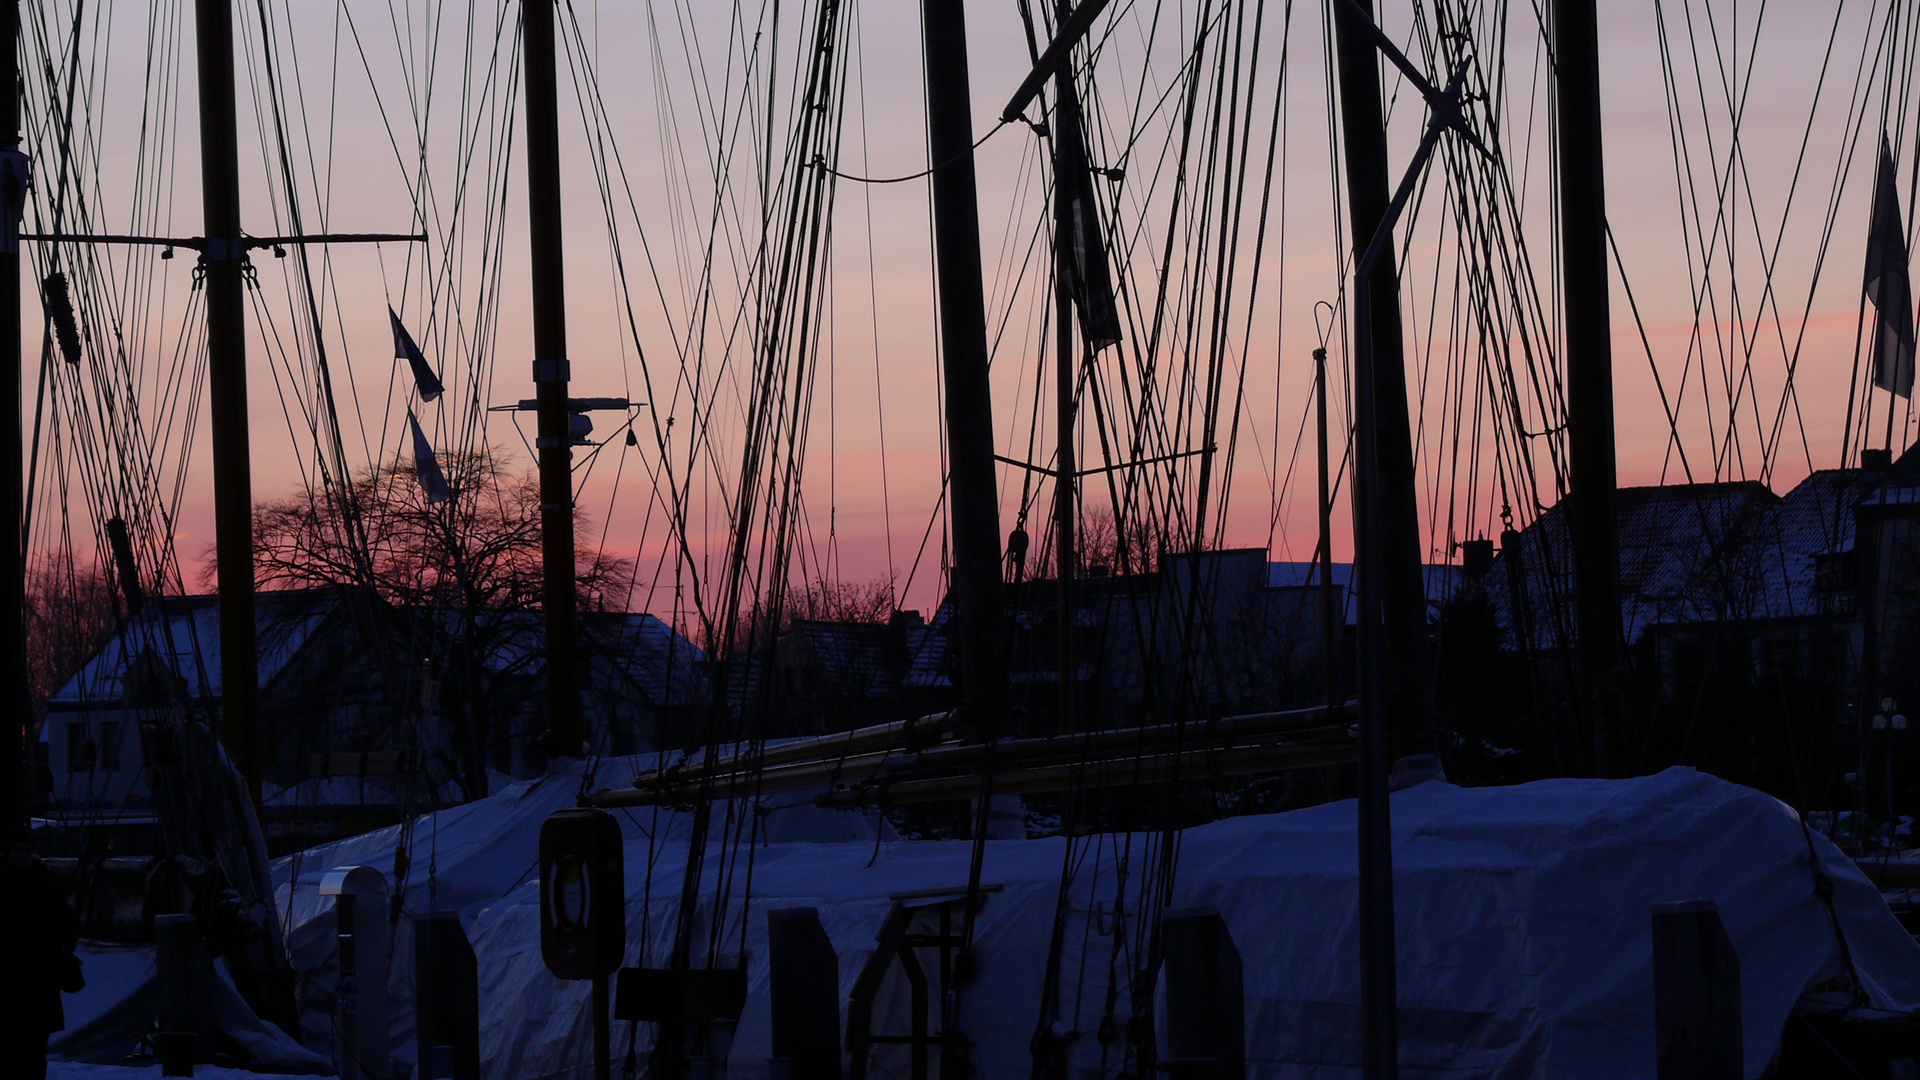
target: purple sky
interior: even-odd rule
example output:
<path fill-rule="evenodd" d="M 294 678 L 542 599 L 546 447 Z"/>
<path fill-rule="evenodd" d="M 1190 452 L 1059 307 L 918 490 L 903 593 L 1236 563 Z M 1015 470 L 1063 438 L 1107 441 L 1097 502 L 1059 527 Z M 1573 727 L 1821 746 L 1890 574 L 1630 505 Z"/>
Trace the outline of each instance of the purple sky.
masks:
<path fill-rule="evenodd" d="M 1751 4 L 1664 4 L 1668 70 L 1654 4 L 1602 4 L 1609 212 L 1646 337 L 1617 278 L 1613 296 L 1621 483 L 1766 477 L 1781 491 L 1813 468 L 1840 464 L 1873 152 L 1885 108 L 1875 12 L 1777 4 L 1756 28 Z M 402 231 L 423 213 L 433 244 L 334 249 L 322 306 L 350 460 L 390 459 L 402 449 L 405 386 L 392 359 L 384 306 L 400 308 L 451 389 L 420 417 L 443 448 L 486 442 L 529 457 L 508 415 L 469 427 L 457 403 L 476 389 L 488 405 L 531 395 L 520 124 L 505 125 L 506 66 L 488 83 L 497 14 L 402 9 L 354 3 L 294 6 L 274 32 L 308 229 Z M 729 35 L 724 4 L 576 4 L 603 114 L 582 108 L 571 84 L 563 88 L 570 331 L 576 394 L 629 394 L 675 422 L 668 461 L 692 475 L 690 544 L 702 577 L 711 577 L 727 526 L 721 494 L 737 475 L 743 393 L 739 286 L 754 255 L 761 118 L 739 114 L 743 86 L 763 87 L 767 72 L 742 61 L 757 7 Z M 926 183 L 840 184 L 804 471 L 801 573 L 856 582 L 913 576 L 906 604 L 926 608 L 938 589 L 939 525 L 921 554 L 941 479 Z M 1251 209 L 1239 236 L 1233 371 L 1246 388 L 1224 540 L 1303 560 L 1313 551 L 1311 447 L 1294 448 L 1308 397 L 1315 303 L 1339 295 L 1320 5 L 1300 4 L 1289 32 L 1269 4 L 1255 91 L 1260 158 L 1283 44 L 1288 58 L 1284 147 L 1252 315 L 1244 306 L 1255 235 Z M 1422 498 L 1435 560 L 1452 540 L 1498 530 L 1501 503 L 1485 403 L 1450 406 L 1449 356 L 1473 356 L 1477 339 L 1458 328 L 1448 203 L 1436 182 L 1414 223 L 1406 282 L 1410 380 L 1420 412 Z M 144 13 L 116 12 L 89 83 L 98 229 L 199 231 L 193 80 L 150 65 Z M 1014 277 L 1043 207 L 1034 135 L 1017 126 L 997 133 L 978 153 L 983 244 L 997 337 L 995 420 L 1004 454 L 1022 456 L 1030 433 L 1050 445 L 1051 400 L 1033 396 L 1044 295 Z M 841 170 L 884 178 L 925 168 L 917 7 L 854 4 Z M 311 367 L 284 350 L 300 314 L 286 264 L 261 256 L 251 387 L 256 498 L 280 496 L 309 481 L 315 450 L 301 402 Z M 608 546 L 641 556 L 643 607 L 668 607 L 675 580 L 652 416 L 642 413 L 640 448 L 610 444 L 582 482 L 581 501 Z M 1503 151 L 1540 296 L 1552 291 L 1548 102 L 1531 10 L 1515 4 L 1507 40 Z M 186 447 L 166 417 L 191 264 L 142 252 L 113 254 L 115 268 L 162 273 L 150 299 L 125 304 L 134 359 L 170 493 Z M 1191 27 L 1149 26 L 1153 7 L 1116 2 L 1115 29 L 1097 70 L 1110 129 L 1126 132 L 1134 98 L 1164 88 Z M 1016 5 L 992 2 L 969 8 L 976 128 L 984 133 L 1028 63 Z M 247 223 L 256 235 L 290 230 L 253 94 L 266 77 L 258 65 L 240 76 Z M 212 535 L 205 422 L 185 468 L 175 523 L 179 555 L 196 567 Z M 1129 166 L 1121 218 L 1139 210 L 1158 251 L 1165 195 L 1142 195 L 1165 124 L 1148 120 Z M 786 5 L 774 78 L 786 117 L 801 5 Z M 1401 93 L 1390 124 L 1396 174 L 1417 139 L 1418 103 Z M 140 130 L 157 116 L 175 119 L 179 135 L 147 152 L 172 164 L 140 179 Z M 705 448 L 687 442 L 698 412 L 681 378 L 686 356 L 714 424 Z M 715 159 L 725 153 L 733 181 L 715 234 Z M 1553 501 L 1548 439 L 1533 440 L 1543 500 Z M 1408 41 L 1409 10 L 1388 3 L 1382 23 Z M 613 226 L 602 208 L 596 154 L 612 182 Z M 78 492 L 65 498 L 79 534 L 92 529 Z M 715 285 L 704 310 L 697 280 L 710 251 Z M 1796 365 L 1797 401 L 1780 414 L 1788 364 Z M 1009 525 L 1022 477 L 1002 472 Z M 160 34 L 190 60 L 191 28 Z M 1686 470 L 1670 438 L 1668 407 L 1676 408 Z M 1345 504 L 1336 518 L 1335 551 L 1347 552 Z M 258 18 L 248 10 L 244 43 L 258 52 Z M 618 236 L 627 289 L 621 290 L 609 236 Z M 1677 116 L 1669 106 L 1666 75 L 1679 79 Z M 1910 101 L 1885 112 L 1896 134 Z M 1150 276 L 1153 259 L 1141 255 L 1128 272 Z M 1192 20 L 1199 3 L 1163 17 Z"/>

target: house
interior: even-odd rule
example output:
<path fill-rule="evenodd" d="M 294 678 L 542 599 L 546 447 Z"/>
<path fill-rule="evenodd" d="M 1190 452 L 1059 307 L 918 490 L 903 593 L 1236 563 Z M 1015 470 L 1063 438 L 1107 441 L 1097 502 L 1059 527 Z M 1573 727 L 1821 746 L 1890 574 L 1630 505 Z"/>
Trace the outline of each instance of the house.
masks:
<path fill-rule="evenodd" d="M 710 709 L 711 693 L 703 668 L 707 658 L 701 649 L 654 614 L 635 612 L 593 612 L 581 614 L 581 633 L 585 655 L 583 706 L 590 743 L 598 754 L 626 755 L 685 744 Z"/>
<path fill-rule="evenodd" d="M 1855 551 L 1855 531 L 1863 521 L 1872 536 L 1888 493 L 1879 468 L 1818 470 L 1782 496 L 1753 481 L 1622 488 L 1618 494 L 1621 638 L 1632 660 L 1622 699 L 1621 764 L 1634 771 L 1680 761 L 1793 798 L 1836 784 L 1851 767 L 1848 745 L 1859 705 L 1861 657 L 1876 652 L 1862 617 L 1862 598 L 1873 595 L 1875 574 Z M 1571 542 L 1564 500 L 1520 531 L 1506 532 L 1491 567 L 1473 581 L 1469 599 L 1487 606 L 1503 650 L 1526 660 L 1517 678 L 1484 670 L 1478 678 L 1510 689 L 1502 702 L 1483 697 L 1467 712 L 1516 714 L 1504 732 L 1513 739 L 1562 740 L 1547 770 L 1582 769 L 1584 735 L 1545 735 L 1583 712 L 1573 692 L 1578 649 Z M 1913 569 L 1882 568 L 1910 581 Z"/>
<path fill-rule="evenodd" d="M 544 625 L 538 612 L 474 612 L 392 608 L 354 589 L 263 591 L 257 598 L 263 789 L 273 834 L 273 817 L 339 816 L 344 806 L 386 807 L 385 815 L 483 795 L 500 780 L 546 767 L 535 741 L 545 730 Z M 50 697 L 45 729 L 55 805 L 76 812 L 144 805 L 148 798 L 140 727 L 174 713 L 216 721 L 221 694 L 217 597 L 156 598 L 114 632 L 70 680 Z M 582 615 L 583 704 L 590 747 L 597 753 L 620 754 L 648 750 L 704 712 L 709 697 L 699 649 L 651 614 L 617 612 Z"/>
<path fill-rule="evenodd" d="M 1326 688 L 1319 570 L 1315 563 L 1273 562 L 1265 549 L 1223 549 L 1191 554 L 1167 554 L 1152 572 L 1121 576 L 1095 575 L 1074 581 L 1075 728 L 1124 726 L 1175 716 L 1195 718 L 1308 706 L 1324 701 Z M 1055 730 L 1062 698 L 1059 689 L 1057 582 L 1043 579 L 1015 586 L 1010 675 L 1016 704 L 1026 710 L 1025 728 L 1037 732 Z M 1352 638 L 1356 615 L 1349 564 L 1335 564 L 1337 693 L 1343 698 L 1352 691 Z M 1431 611 L 1457 587 L 1459 567 L 1429 566 L 1425 575 Z"/>
<path fill-rule="evenodd" d="M 53 778 L 52 797 L 58 805 L 114 807 L 146 800 L 140 727 L 177 708 L 210 717 L 216 713 L 222 693 L 217 596 L 156 597 L 103 641 L 95 655 L 50 696 L 42 733 Z M 264 748 L 284 747 L 280 726 L 306 670 L 339 669 L 349 652 L 339 590 L 323 589 L 260 594 L 257 606 Z M 339 702 L 343 713 L 353 715 L 378 693 L 368 671 L 338 682 L 349 694 Z"/>
<path fill-rule="evenodd" d="M 1712 643 L 1733 633 L 1759 664 L 1807 666 L 1846 658 L 1821 656 L 1822 647 L 1845 643 L 1858 635 L 1847 628 L 1855 614 L 1851 572 L 1855 511 L 1871 482 L 1858 470 L 1821 470 L 1781 497 L 1756 481 L 1624 488 L 1619 491 L 1617 529 L 1620 557 L 1621 639 L 1634 652 L 1643 676 L 1664 695 L 1707 662 Z M 1542 655 L 1563 653 L 1577 645 L 1571 542 L 1563 503 L 1548 510 L 1524 531 L 1508 533 L 1483 585 L 1511 648 Z"/>
<path fill-rule="evenodd" d="M 954 694 L 944 667 L 947 649 L 942 613 L 930 626 L 916 610 L 896 611 L 888 622 L 795 619 L 775 636 L 770 649 L 709 666 L 709 678 L 725 681 L 729 714 L 742 737 L 785 738 L 826 733 L 914 718 L 953 707 Z M 691 747 L 698 739 L 674 744 Z"/>

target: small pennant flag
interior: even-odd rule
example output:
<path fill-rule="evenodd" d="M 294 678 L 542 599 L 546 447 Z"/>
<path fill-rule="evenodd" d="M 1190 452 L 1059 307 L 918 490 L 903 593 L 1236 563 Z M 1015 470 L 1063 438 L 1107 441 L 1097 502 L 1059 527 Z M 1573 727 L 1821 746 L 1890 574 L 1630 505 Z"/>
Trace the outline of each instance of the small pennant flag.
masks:
<path fill-rule="evenodd" d="M 390 305 L 389 311 L 395 346 L 395 356 L 408 362 L 417 387 L 420 398 L 423 402 L 433 402 L 444 392 L 442 383 Z"/>
<path fill-rule="evenodd" d="M 1915 374 L 1916 341 L 1908 253 L 1897 192 L 1895 166 L 1887 139 L 1883 133 L 1867 251 L 1864 294 L 1875 305 L 1876 317 L 1872 345 L 1874 384 L 1897 395 L 1911 397 Z"/>
<path fill-rule="evenodd" d="M 430 505 L 451 501 L 452 494 L 435 457 L 433 450 L 414 413 L 409 408 L 408 415 L 412 436 L 417 475 Z"/>

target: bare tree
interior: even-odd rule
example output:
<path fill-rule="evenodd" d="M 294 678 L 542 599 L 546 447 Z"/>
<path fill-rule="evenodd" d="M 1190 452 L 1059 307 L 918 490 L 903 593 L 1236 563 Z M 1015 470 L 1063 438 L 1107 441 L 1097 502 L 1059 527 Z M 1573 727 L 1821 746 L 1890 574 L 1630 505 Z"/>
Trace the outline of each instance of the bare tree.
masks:
<path fill-rule="evenodd" d="M 412 464 L 400 460 L 368 470 L 349 485 L 304 492 L 255 506 L 254 519 L 256 580 L 263 589 L 355 586 L 377 599 L 384 615 L 397 615 L 429 654 L 410 661 L 431 671 L 420 705 L 445 717 L 452 739 L 452 772 L 470 799 L 487 791 L 486 766 L 493 752 L 515 737 L 508 720 L 526 704 L 540 651 L 526 647 L 542 602 L 543 563 L 538 477 L 532 472 L 509 472 L 497 454 L 482 452 L 448 456 L 441 463 L 452 498 L 430 503 Z M 576 549 L 576 601 L 584 611 L 625 610 L 632 592 L 634 563 L 585 542 Z M 576 536 L 588 536 L 584 515 L 576 510 Z M 213 578 L 211 553 L 201 577 Z"/>
<path fill-rule="evenodd" d="M 1124 534 L 1111 508 L 1102 504 L 1084 507 L 1079 517 L 1076 538 L 1077 558 L 1076 577 L 1098 572 L 1120 576 L 1149 572 L 1157 566 L 1159 556 L 1166 547 L 1162 533 L 1137 515 L 1127 520 Z M 1051 528 L 1043 528 L 1031 543 L 1025 575 L 1028 580 L 1040 580 L 1054 577 L 1057 552 L 1051 540 Z"/>
<path fill-rule="evenodd" d="M 41 565 L 29 572 L 25 588 L 24 643 L 31 698 L 36 715 L 44 714 L 47 699 L 82 667 L 114 626 L 117 616 L 115 593 L 108 579 L 98 568 L 56 564 Z"/>
<path fill-rule="evenodd" d="M 530 471 L 510 475 L 497 455 L 485 451 L 448 457 L 442 464 L 452 499 L 430 504 L 411 464 L 400 461 L 368 470 L 353 484 L 323 492 L 304 492 L 254 507 L 256 581 L 265 589 L 357 584 L 368 587 L 394 606 L 447 607 L 524 612 L 540 608 L 543 576 L 538 475 Z M 576 594 L 582 610 L 623 610 L 630 597 L 635 564 L 584 543 L 576 549 Z M 588 535 L 584 513 L 576 509 L 576 536 Z M 203 567 L 202 581 L 214 580 L 212 552 Z"/>
<path fill-rule="evenodd" d="M 798 619 L 876 624 L 888 622 L 895 610 L 895 585 L 891 578 L 883 575 L 867 582 L 816 581 L 789 592 L 786 609 L 789 622 Z"/>
<path fill-rule="evenodd" d="M 871 624 L 887 624 L 896 610 L 896 584 L 890 576 L 883 575 L 866 582 L 817 581 L 789 586 L 779 598 L 759 597 L 736 620 L 733 646 L 729 649 L 706 633 L 702 645 L 710 657 L 751 655 L 769 648 L 773 637 L 802 620 Z"/>

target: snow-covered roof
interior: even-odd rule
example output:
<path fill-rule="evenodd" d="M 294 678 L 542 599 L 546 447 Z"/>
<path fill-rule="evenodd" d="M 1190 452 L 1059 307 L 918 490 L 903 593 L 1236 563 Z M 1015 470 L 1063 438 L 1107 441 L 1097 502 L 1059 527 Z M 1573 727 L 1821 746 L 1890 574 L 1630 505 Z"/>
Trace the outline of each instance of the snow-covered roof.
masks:
<path fill-rule="evenodd" d="M 583 638 L 597 654 L 615 667 L 650 705 L 695 704 L 707 701 L 706 681 L 697 667 L 707 659 L 703 651 L 656 616 L 644 612 L 585 613 L 580 620 Z"/>
<path fill-rule="evenodd" d="M 1775 618 L 1811 614 L 1821 609 L 1815 576 L 1818 557 L 1847 554 L 1853 550 L 1855 530 L 1854 505 L 1872 484 L 1856 469 L 1816 471 L 1785 495 L 1775 507 L 1772 543 L 1763 549 L 1762 576 L 1765 586 L 1764 615 Z"/>
<path fill-rule="evenodd" d="M 1319 562 L 1314 561 L 1268 563 L 1268 587 L 1273 588 L 1298 589 L 1319 587 L 1321 583 Z M 1441 564 L 1428 564 L 1422 567 L 1427 598 L 1430 604 L 1438 604 L 1450 598 L 1459 587 L 1463 572 L 1459 566 Z M 1332 564 L 1330 577 L 1336 591 L 1341 595 L 1345 625 L 1354 625 L 1357 618 L 1357 600 L 1354 589 L 1353 564 L 1336 562 Z"/>
<path fill-rule="evenodd" d="M 1783 497 L 1756 481 L 1623 488 L 1619 493 L 1617 523 L 1623 634 L 1630 643 L 1654 625 L 1807 616 L 1821 611 L 1815 576 L 1818 557 L 1847 553 L 1853 546 L 1853 510 L 1864 490 L 1859 470 L 1816 471 Z M 1516 550 L 1503 550 L 1485 582 L 1500 622 L 1514 626 L 1513 561 L 1518 554 L 1533 648 L 1552 647 L 1562 632 L 1572 633 L 1574 586 L 1571 543 L 1564 502 L 1548 510 L 1522 533 Z"/>
<path fill-rule="evenodd" d="M 903 684 L 915 688 L 949 688 L 951 684 L 948 668 L 949 640 L 944 628 L 944 617 L 938 626 L 910 627 L 906 632 L 909 661 Z"/>
<path fill-rule="evenodd" d="M 218 596 L 204 596 L 151 598 L 141 612 L 104 641 L 93 657 L 49 697 L 49 709 L 65 711 L 95 707 L 117 707 L 126 699 L 126 677 L 140 656 L 151 655 L 183 683 L 186 693 L 193 698 L 216 698 L 222 693 Z M 263 591 L 256 598 L 259 684 L 264 686 L 277 676 L 339 603 L 340 593 L 331 589 Z"/>
<path fill-rule="evenodd" d="M 877 698 L 886 696 L 899 681 L 900 674 L 890 662 L 888 636 L 894 631 L 888 624 L 799 620 L 786 632 L 802 640 L 819 663 L 826 679 L 836 692 L 857 698 Z"/>

